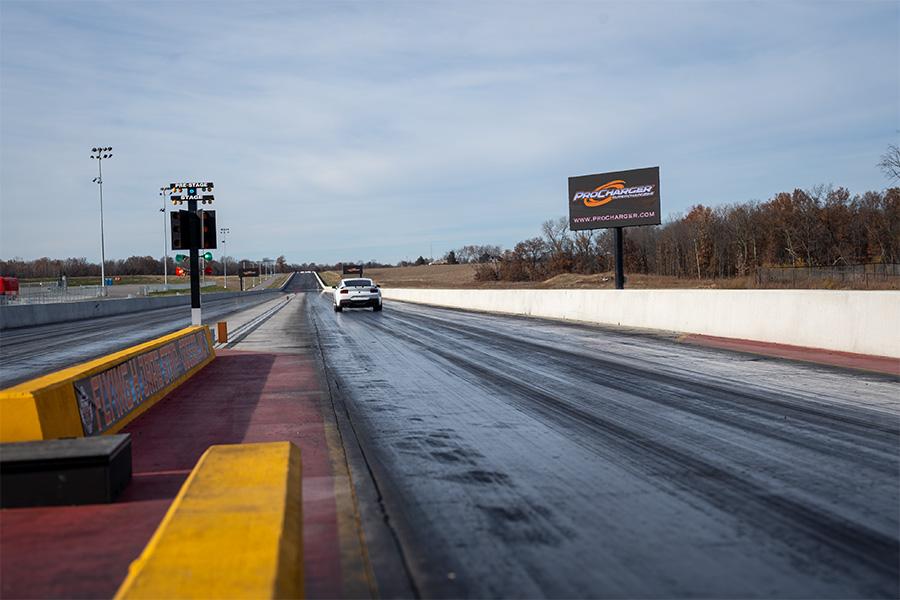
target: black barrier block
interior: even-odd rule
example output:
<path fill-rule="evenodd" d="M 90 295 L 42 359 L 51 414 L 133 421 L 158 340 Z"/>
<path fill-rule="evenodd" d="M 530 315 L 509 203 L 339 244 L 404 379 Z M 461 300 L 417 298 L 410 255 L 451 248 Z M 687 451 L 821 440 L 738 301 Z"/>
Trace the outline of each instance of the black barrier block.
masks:
<path fill-rule="evenodd" d="M 8 508 L 112 503 L 130 483 L 132 476 L 131 434 L 120 434 L 82 438 L 6 443 L 0 444 L 0 507 Z"/>

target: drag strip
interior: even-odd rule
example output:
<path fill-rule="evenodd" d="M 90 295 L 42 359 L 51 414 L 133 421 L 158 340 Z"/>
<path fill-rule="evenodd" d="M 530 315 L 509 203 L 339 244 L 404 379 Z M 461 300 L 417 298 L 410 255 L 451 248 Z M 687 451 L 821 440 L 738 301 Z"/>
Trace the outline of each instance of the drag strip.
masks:
<path fill-rule="evenodd" d="M 279 303 L 247 322 L 234 329 L 233 332 L 228 333 L 228 342 L 214 344 L 215 349 L 223 348 L 228 349 L 234 348 L 239 343 L 285 306 L 290 299 L 282 299 Z"/>
<path fill-rule="evenodd" d="M 308 316 L 317 331 L 330 389 L 345 410 L 381 499 L 365 510 L 380 512 L 397 536 L 416 591 L 423 597 L 896 597 L 900 591 L 900 457 L 900 386 L 894 376 L 763 357 L 678 343 L 679 336 L 445 309 L 388 301 L 382 314 L 363 309 L 333 313 L 328 295 L 308 296 Z"/>

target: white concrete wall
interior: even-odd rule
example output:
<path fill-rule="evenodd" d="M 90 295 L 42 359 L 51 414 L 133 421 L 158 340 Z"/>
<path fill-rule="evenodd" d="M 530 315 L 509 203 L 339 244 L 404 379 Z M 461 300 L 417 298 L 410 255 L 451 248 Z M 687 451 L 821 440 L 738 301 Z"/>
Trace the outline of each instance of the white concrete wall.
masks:
<path fill-rule="evenodd" d="M 382 288 L 384 298 L 474 310 L 656 329 L 793 345 L 854 353 L 900 358 L 900 292 L 888 291 L 768 290 L 447 290 Z"/>

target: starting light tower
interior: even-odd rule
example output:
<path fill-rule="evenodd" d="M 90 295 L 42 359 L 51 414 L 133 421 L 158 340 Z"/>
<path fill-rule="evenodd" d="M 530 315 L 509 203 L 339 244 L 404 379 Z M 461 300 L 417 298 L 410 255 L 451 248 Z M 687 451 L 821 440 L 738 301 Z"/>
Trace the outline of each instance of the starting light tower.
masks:
<path fill-rule="evenodd" d="M 179 206 L 187 202 L 187 210 L 171 211 L 170 216 L 172 250 L 189 250 L 189 271 L 191 287 L 192 326 L 201 326 L 199 249 L 216 249 L 215 211 L 198 209 L 197 203 L 212 204 L 214 197 L 211 193 L 215 185 L 211 182 L 188 182 L 186 183 L 170 183 L 167 189 L 172 205 Z M 208 261 L 212 258 L 208 251 L 203 257 L 209 256 Z"/>

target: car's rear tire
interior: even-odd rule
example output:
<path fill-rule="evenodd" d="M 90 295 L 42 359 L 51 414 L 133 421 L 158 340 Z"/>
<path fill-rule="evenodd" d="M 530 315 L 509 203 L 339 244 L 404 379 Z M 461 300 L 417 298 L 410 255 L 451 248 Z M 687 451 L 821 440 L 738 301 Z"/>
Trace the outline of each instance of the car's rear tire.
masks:
<path fill-rule="evenodd" d="M 377 305 L 373 306 L 373 311 L 381 311 L 383 307 L 382 303 Z"/>
<path fill-rule="evenodd" d="M 338 305 L 334 305 L 334 311 L 337 312 L 342 312 L 342 307 Z"/>

